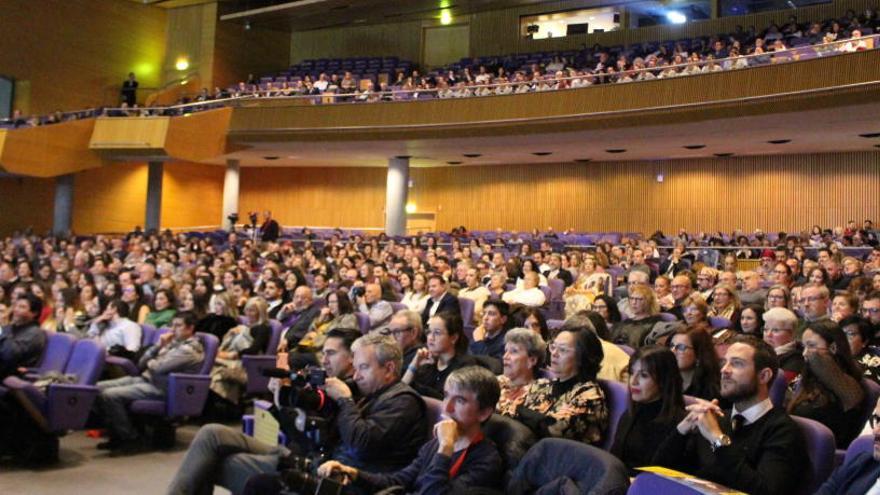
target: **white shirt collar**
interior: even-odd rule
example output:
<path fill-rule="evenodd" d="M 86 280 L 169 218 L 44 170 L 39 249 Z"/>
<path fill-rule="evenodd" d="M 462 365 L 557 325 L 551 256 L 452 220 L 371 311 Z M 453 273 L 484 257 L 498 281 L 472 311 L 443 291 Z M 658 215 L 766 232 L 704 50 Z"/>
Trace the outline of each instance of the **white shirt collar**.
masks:
<path fill-rule="evenodd" d="M 742 415 L 745 419 L 744 425 L 749 425 L 755 423 L 773 408 L 773 404 L 769 398 L 767 398 L 762 401 L 741 412 L 737 411 L 736 406 L 733 406 L 731 412 L 731 419 L 737 414 Z"/>

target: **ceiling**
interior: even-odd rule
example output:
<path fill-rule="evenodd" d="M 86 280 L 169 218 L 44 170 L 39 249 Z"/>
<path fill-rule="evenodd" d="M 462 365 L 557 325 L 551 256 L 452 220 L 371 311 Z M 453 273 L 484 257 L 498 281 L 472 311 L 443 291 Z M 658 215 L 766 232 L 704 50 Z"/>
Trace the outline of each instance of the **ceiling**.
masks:
<path fill-rule="evenodd" d="M 880 122 L 876 117 L 880 111 L 880 102 L 857 106 L 686 123 L 547 134 L 527 134 L 495 137 L 341 142 L 311 141 L 246 143 L 251 148 L 221 157 L 211 163 L 224 164 L 226 159 L 239 159 L 242 166 L 386 167 L 388 158 L 402 155 L 411 156 L 411 166 L 418 167 L 557 163 L 586 160 L 603 161 L 660 160 L 709 157 L 730 154 L 734 156 L 836 152 L 880 150 Z M 876 137 L 861 138 L 859 134 L 877 134 Z M 775 144 L 768 142 L 781 140 L 790 142 Z M 479 157 L 465 157 L 464 154 L 479 154 Z M 626 150 L 615 153 L 606 150 Z M 543 156 L 533 154 L 551 152 Z M 694 149 L 684 148 L 703 145 Z"/>
<path fill-rule="evenodd" d="M 221 20 L 275 29 L 287 29 L 302 31 L 337 27 L 409 21 L 437 21 L 442 9 L 449 9 L 453 19 L 478 12 L 547 3 L 547 0 L 294 0 L 232 0 L 221 3 Z M 579 0 L 571 2 L 573 9 L 601 5 L 602 0 Z M 611 4 L 624 3 L 629 0 L 610 1 Z"/>

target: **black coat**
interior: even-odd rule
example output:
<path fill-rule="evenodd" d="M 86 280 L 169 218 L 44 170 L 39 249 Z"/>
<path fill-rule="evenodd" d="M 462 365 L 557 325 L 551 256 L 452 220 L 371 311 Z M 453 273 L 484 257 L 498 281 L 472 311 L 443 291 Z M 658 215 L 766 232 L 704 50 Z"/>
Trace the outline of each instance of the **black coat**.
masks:
<path fill-rule="evenodd" d="M 460 314 L 461 310 L 460 309 L 459 302 L 457 297 L 447 292 L 444 295 L 440 301 L 437 309 L 434 313 L 435 315 L 445 311 L 454 312 Z M 423 325 L 427 325 L 429 319 L 431 314 L 431 310 L 435 303 L 430 297 L 422 313 L 422 317 Z"/>

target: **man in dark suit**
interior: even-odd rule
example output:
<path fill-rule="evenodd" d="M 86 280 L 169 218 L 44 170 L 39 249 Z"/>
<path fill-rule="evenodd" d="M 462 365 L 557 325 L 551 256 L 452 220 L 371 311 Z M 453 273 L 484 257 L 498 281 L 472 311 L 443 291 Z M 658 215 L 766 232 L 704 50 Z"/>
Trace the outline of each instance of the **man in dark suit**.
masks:
<path fill-rule="evenodd" d="M 121 92 L 122 102 L 125 102 L 130 108 L 136 104 L 136 93 L 139 84 L 135 77 L 135 73 L 131 72 L 128 75 L 128 79 L 123 82 Z"/>
<path fill-rule="evenodd" d="M 860 495 L 877 492 L 880 487 L 880 402 L 879 402 L 869 420 L 873 430 L 874 441 L 872 451 L 860 453 L 834 471 L 828 480 L 817 490 L 816 495 L 833 495 L 843 493 L 854 495 Z"/>
<path fill-rule="evenodd" d="M 563 281 L 565 287 L 570 286 L 573 282 L 573 277 L 570 271 L 561 267 L 562 261 L 560 253 L 553 253 L 549 256 L 548 261 L 549 269 L 544 272 L 543 274 L 548 280 L 557 278 Z"/>
<path fill-rule="evenodd" d="M 274 242 L 279 238 L 280 232 L 280 227 L 277 221 L 273 219 L 271 211 L 266 211 L 264 214 L 264 222 L 260 228 L 261 238 L 262 242 Z"/>
<path fill-rule="evenodd" d="M 739 336 L 728 349 L 721 372 L 721 397 L 733 404 L 732 410 L 722 412 L 716 399 L 711 402 L 699 399 L 687 408 L 688 414 L 658 449 L 657 458 L 665 460 L 664 465 L 755 495 L 784 495 L 798 492 L 805 472 L 809 469 L 804 438 L 798 426 L 784 410 L 774 407 L 769 398 L 769 390 L 778 370 L 778 362 L 772 348 L 766 343 L 751 336 Z"/>
<path fill-rule="evenodd" d="M 428 320 L 433 316 L 439 313 L 446 311 L 460 313 L 460 308 L 457 296 L 447 293 L 447 283 L 441 276 L 435 274 L 430 277 L 428 283 L 428 292 L 430 296 L 422 313 L 422 317 L 423 325 L 427 325 Z"/>

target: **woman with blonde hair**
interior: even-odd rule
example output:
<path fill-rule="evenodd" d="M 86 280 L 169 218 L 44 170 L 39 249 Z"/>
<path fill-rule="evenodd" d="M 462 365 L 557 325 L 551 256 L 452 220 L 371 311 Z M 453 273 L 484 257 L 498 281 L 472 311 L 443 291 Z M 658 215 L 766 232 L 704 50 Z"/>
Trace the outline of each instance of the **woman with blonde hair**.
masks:
<path fill-rule="evenodd" d="M 713 292 L 712 299 L 712 306 L 709 311 L 708 316 L 725 318 L 733 322 L 738 321 L 741 305 L 736 289 L 732 285 L 725 283 L 721 283 L 716 286 Z"/>
<path fill-rule="evenodd" d="M 236 406 L 240 405 L 241 395 L 247 382 L 247 376 L 242 364 L 241 356 L 264 352 L 271 336 L 271 328 L 269 324 L 267 301 L 260 297 L 254 297 L 249 299 L 245 305 L 246 323 L 238 325 L 228 331 L 222 339 L 211 373 L 210 391 L 218 398 Z"/>
<path fill-rule="evenodd" d="M 593 302 L 597 296 L 605 293 L 610 275 L 599 270 L 596 259 L 591 256 L 586 256 L 581 264 L 581 269 L 578 278 L 572 285 L 565 289 L 563 298 L 565 302 L 565 310 L 566 318 L 583 310 L 589 310 Z"/>
<path fill-rule="evenodd" d="M 639 348 L 645 344 L 645 339 L 652 330 L 654 325 L 661 320 L 659 314 L 659 304 L 652 289 L 646 285 L 634 285 L 629 288 L 629 295 L 628 299 L 631 318 L 615 324 L 612 330 L 612 341 L 618 344 L 627 345 L 633 348 Z"/>

